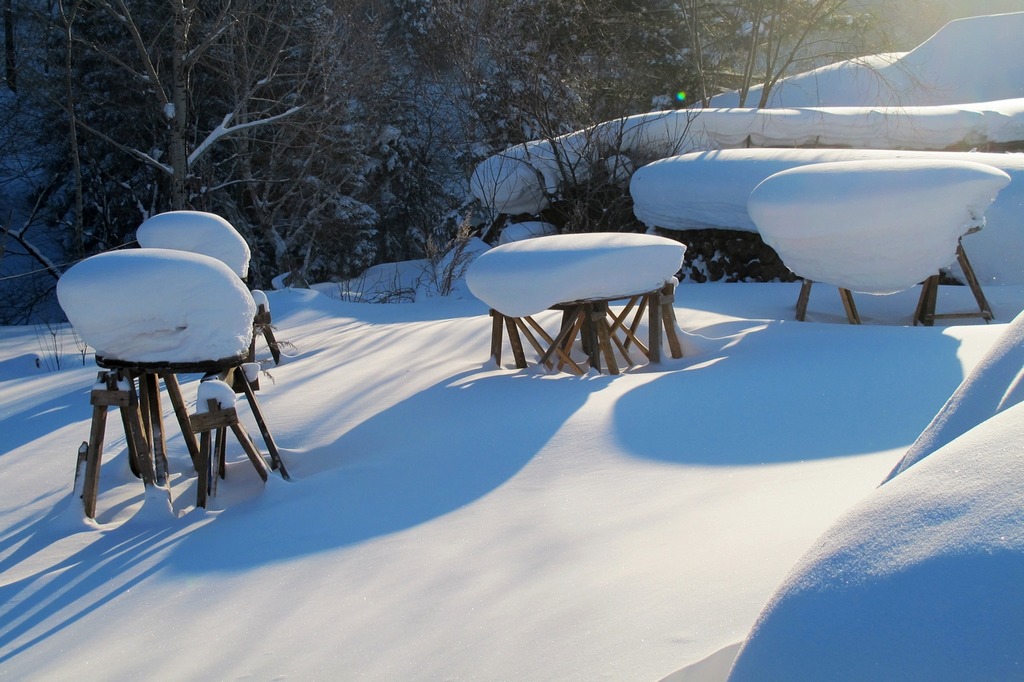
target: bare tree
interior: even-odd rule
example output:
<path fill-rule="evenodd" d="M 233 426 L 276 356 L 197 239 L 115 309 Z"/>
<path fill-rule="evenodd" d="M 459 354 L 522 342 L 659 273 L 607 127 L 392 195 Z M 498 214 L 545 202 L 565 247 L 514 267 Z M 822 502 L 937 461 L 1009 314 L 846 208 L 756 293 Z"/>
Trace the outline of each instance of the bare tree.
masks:
<path fill-rule="evenodd" d="M 196 69 L 209 52 L 250 9 L 254 2 L 221 2 L 212 14 L 196 0 L 169 2 L 164 6 L 170 27 L 158 24 L 149 32 L 125 0 L 88 0 L 92 9 L 102 11 L 134 49 L 132 55 L 119 53 L 110 46 L 89 42 L 83 46 L 100 54 L 125 71 L 133 80 L 144 85 L 154 110 L 159 112 L 166 125 L 165 140 L 169 158 L 167 162 L 128 140 L 119 139 L 117 131 L 99 129 L 79 117 L 76 121 L 79 127 L 168 178 L 170 182 L 170 207 L 180 209 L 190 206 L 188 183 L 191 170 L 202 156 L 221 140 L 253 127 L 273 124 L 297 112 L 301 106 L 280 107 L 274 102 L 259 99 L 259 93 L 275 80 L 274 63 L 235 90 L 240 97 L 229 104 L 215 125 L 205 130 L 196 125 L 196 117 L 190 109 Z M 242 110 L 249 114 L 243 122 L 236 119 Z M 263 102 L 261 108 L 252 106 L 257 101 Z M 111 40 L 119 39 L 115 32 Z"/>

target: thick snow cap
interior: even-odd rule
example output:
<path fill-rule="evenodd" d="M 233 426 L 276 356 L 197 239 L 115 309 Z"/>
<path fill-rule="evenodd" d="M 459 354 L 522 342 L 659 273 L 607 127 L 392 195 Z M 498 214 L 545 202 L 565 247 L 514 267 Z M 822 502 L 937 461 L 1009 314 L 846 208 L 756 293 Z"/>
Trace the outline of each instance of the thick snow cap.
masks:
<path fill-rule="evenodd" d="M 465 278 L 472 293 L 491 307 L 509 316 L 520 317 L 535 314 L 557 303 L 645 293 L 659 288 L 671 281 L 681 266 L 685 248 L 681 243 L 655 235 L 614 233 L 591 233 L 546 236 L 501 245 L 479 256 L 471 265 Z"/>
<path fill-rule="evenodd" d="M 236 273 L 221 261 L 205 255 L 176 250 L 147 248 L 103 253 L 79 262 L 62 275 L 57 286 L 58 299 L 69 320 L 85 342 L 104 358 L 136 363 L 189 363 L 227 359 L 243 354 L 249 347 L 256 308 L 252 297 Z"/>
<path fill-rule="evenodd" d="M 206 255 L 220 260 L 229 266 L 243 280 L 247 275 L 250 258 L 250 249 L 246 242 L 228 221 L 213 213 L 183 210 L 167 212 L 155 215 L 143 222 L 137 230 L 137 239 L 141 247 L 173 249 Z"/>
<path fill-rule="evenodd" d="M 789 269 L 803 277 L 860 292 L 882 294 L 908 289 L 954 261 L 958 239 L 973 228 L 984 226 L 984 211 L 1010 179 L 1006 173 L 990 166 L 969 162 L 897 159 L 882 161 L 854 161 L 817 164 L 789 169 L 770 176 L 755 188 L 748 199 L 748 210 L 764 241 L 775 249 Z"/>

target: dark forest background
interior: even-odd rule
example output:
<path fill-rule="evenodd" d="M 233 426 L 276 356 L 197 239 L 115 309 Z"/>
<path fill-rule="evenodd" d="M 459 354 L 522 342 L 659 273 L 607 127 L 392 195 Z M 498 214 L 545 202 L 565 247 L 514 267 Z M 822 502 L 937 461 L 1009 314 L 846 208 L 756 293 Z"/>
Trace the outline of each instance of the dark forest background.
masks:
<path fill-rule="evenodd" d="M 374 264 L 422 257 L 469 233 L 496 236 L 495 217 L 470 197 L 467 180 L 478 161 L 513 144 L 555 136 L 606 120 L 648 111 L 698 105 L 718 91 L 740 89 L 841 58 L 912 46 L 934 31 L 948 8 L 919 0 L 898 4 L 903 12 L 919 1 L 920 22 L 895 22 L 886 3 L 845 0 L 76 0 L 1 0 L 3 5 L 3 78 L 0 99 L 0 324 L 24 323 L 53 313 L 52 290 L 61 272 L 82 257 L 133 243 L 135 229 L 148 216 L 171 209 L 196 209 L 220 213 L 240 231 L 253 249 L 252 286 L 264 287 L 284 272 L 294 284 L 349 279 Z M 564 215 L 616 212 L 612 218 L 630 230 L 631 206 L 624 184 L 601 178 L 554 201 Z"/>

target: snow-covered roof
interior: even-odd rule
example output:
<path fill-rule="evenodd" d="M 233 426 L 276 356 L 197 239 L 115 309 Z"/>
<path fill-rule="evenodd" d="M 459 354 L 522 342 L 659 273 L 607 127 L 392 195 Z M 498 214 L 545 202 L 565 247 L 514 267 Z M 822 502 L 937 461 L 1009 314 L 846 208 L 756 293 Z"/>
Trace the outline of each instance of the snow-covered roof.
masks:
<path fill-rule="evenodd" d="M 169 249 L 144 248 L 102 253 L 79 262 L 63 274 L 57 285 L 58 300 L 69 320 L 85 342 L 104 358 L 137 363 L 187 363 L 227 359 L 243 354 L 249 346 L 256 307 L 252 297 L 235 272 L 221 261 L 205 255 Z"/>

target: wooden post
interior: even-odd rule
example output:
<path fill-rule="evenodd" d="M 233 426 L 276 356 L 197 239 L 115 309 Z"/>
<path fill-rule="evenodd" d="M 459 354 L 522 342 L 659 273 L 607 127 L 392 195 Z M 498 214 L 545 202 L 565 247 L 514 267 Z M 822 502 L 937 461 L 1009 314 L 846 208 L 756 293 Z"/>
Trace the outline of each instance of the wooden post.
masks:
<path fill-rule="evenodd" d="M 674 310 L 675 292 L 675 285 L 670 283 L 664 286 L 661 293 L 661 303 L 663 307 L 662 318 L 663 323 L 672 358 L 678 359 L 683 357 L 683 353 L 677 330 L 678 326 Z"/>
<path fill-rule="evenodd" d="M 142 419 L 148 419 L 148 431 L 151 436 L 151 445 L 156 477 L 155 478 L 156 485 L 163 487 L 167 485 L 168 473 L 168 462 L 166 454 L 166 439 L 163 426 L 163 415 L 160 397 L 159 380 L 157 373 L 146 371 L 140 375 L 140 389 L 147 395 L 149 411 L 148 417 L 144 414 Z M 141 386 L 144 382 L 145 388 Z"/>
<path fill-rule="evenodd" d="M 649 317 L 648 323 L 649 351 L 649 361 L 653 363 L 660 363 L 662 354 L 662 343 L 661 330 L 663 325 L 662 318 L 661 291 L 647 294 L 648 301 Z"/>
<path fill-rule="evenodd" d="M 498 368 L 501 368 L 501 360 L 503 341 L 503 332 L 504 326 L 502 313 L 492 308 L 489 312 L 492 319 L 490 354 Z"/>
<path fill-rule="evenodd" d="M 284 464 L 272 435 L 271 434 L 252 388 L 243 376 L 243 389 L 251 410 L 256 421 L 271 458 L 273 469 L 277 470 L 284 479 L 288 480 L 289 476 L 285 468 Z M 235 371 L 244 372 L 239 366 Z"/>
<path fill-rule="evenodd" d="M 852 293 L 849 289 L 839 287 L 839 292 L 849 323 L 859 325 L 861 322 L 858 312 L 856 308 Z"/>
<path fill-rule="evenodd" d="M 609 374 L 618 375 L 620 371 L 610 341 L 610 335 L 607 320 L 608 305 L 606 301 L 599 301 L 593 303 L 590 309 L 590 323 L 597 341 L 592 351 L 592 367 L 595 359 L 600 372 L 600 361 L 602 354 L 605 359 Z"/>
<path fill-rule="evenodd" d="M 516 323 L 516 318 L 504 316 L 506 328 L 516 367 L 522 369 L 527 367 L 524 351 Z"/>
<path fill-rule="evenodd" d="M 987 322 L 995 318 L 990 306 L 982 290 L 974 270 L 970 263 L 962 246 L 962 242 L 958 241 L 957 254 L 958 261 L 964 273 L 968 285 L 972 292 L 979 307 L 981 316 Z"/>
<path fill-rule="evenodd" d="M 919 323 L 926 326 L 932 326 L 934 323 L 939 278 L 938 274 L 927 277 L 922 285 L 922 289 L 918 301 L 914 316 L 914 323 L 915 327 Z"/>
<path fill-rule="evenodd" d="M 169 371 L 160 373 L 160 377 L 163 381 L 165 386 L 180 428 L 195 469 L 198 471 L 199 446 L 196 441 L 196 436 L 191 427 L 187 408 L 175 373 Z"/>
<path fill-rule="evenodd" d="M 796 320 L 801 322 L 805 320 L 811 289 L 813 285 L 813 281 L 809 279 L 804 279 L 801 287 L 796 306 Z"/>

